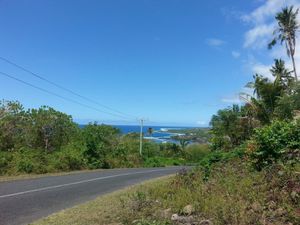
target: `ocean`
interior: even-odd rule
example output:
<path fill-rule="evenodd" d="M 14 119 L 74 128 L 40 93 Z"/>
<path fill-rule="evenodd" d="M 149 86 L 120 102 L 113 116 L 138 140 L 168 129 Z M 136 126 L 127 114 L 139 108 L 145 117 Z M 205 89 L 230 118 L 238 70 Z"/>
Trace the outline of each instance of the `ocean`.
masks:
<path fill-rule="evenodd" d="M 177 135 L 181 135 L 180 133 L 176 133 L 176 134 L 168 132 L 169 131 L 173 129 L 177 130 L 189 128 L 191 127 L 177 127 L 167 126 L 169 127 L 163 126 L 144 126 L 143 128 L 144 138 L 147 139 L 152 140 L 157 143 L 176 143 L 178 142 L 172 139 L 171 140 L 171 136 Z M 110 125 L 117 128 L 121 131 L 122 134 L 135 133 L 139 133 L 140 131 L 140 126 L 136 125 Z M 153 132 L 151 136 L 148 133 L 148 129 L 152 127 Z M 84 125 L 80 125 L 80 127 L 84 127 Z"/>
<path fill-rule="evenodd" d="M 143 131 L 145 140 L 146 139 L 153 140 L 154 142 L 161 143 L 178 143 L 178 142 L 170 138 L 175 135 L 183 135 L 179 133 L 173 133 L 167 132 L 173 129 L 174 130 L 178 130 L 187 128 L 189 127 L 177 127 L 167 126 L 169 127 L 163 126 L 143 126 Z M 121 130 L 122 133 L 124 134 L 133 133 L 131 132 L 139 133 L 140 131 L 140 126 L 128 125 L 112 125 L 115 127 Z M 152 128 L 153 132 L 152 135 L 149 135 L 148 130 L 150 128 Z"/>

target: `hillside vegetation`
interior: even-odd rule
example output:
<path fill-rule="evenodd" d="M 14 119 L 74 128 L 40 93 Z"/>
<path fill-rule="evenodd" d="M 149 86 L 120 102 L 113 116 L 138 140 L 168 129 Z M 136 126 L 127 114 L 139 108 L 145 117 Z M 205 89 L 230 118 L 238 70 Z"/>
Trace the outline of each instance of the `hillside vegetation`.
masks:
<path fill-rule="evenodd" d="M 134 167 L 155 167 L 173 165 L 180 165 L 195 162 L 197 162 L 197 154 L 202 152 L 208 151 L 208 145 L 194 145 L 190 147 L 183 148 L 178 145 L 169 143 L 163 144 L 158 144 L 150 141 L 144 140 L 143 149 L 143 156 L 139 156 L 139 135 L 134 133 L 126 135 L 122 135 L 118 129 L 108 125 L 93 123 L 88 124 L 82 128 L 72 120 L 72 117 L 56 110 L 50 107 L 43 106 L 37 109 L 33 109 L 25 110 L 23 106 L 18 102 L 12 101 L 2 101 L 0 104 L 0 175 L 33 174 L 68 171 L 86 169 Z"/>

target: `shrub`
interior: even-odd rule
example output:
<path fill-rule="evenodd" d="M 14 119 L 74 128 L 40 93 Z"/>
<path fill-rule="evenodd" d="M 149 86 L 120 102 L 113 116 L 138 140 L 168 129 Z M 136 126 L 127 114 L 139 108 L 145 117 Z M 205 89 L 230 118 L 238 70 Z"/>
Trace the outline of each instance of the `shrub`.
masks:
<path fill-rule="evenodd" d="M 247 151 L 251 159 L 254 166 L 258 169 L 271 165 L 276 162 L 280 161 L 286 163 L 293 164 L 297 161 L 299 161 L 300 137 L 300 121 L 296 122 L 275 121 L 269 125 L 262 128 L 256 130 L 251 141 L 250 140 L 248 144 Z"/>
<path fill-rule="evenodd" d="M 109 164 L 106 160 L 106 157 L 110 151 L 116 147 L 118 143 L 119 130 L 111 126 L 105 125 L 99 125 L 96 123 L 90 124 L 84 127 L 82 131 L 83 137 L 85 142 L 86 148 L 84 152 L 84 156 L 87 160 L 89 168 L 93 169 L 102 168 L 109 168 Z"/>
<path fill-rule="evenodd" d="M 164 157 L 173 157 L 178 156 L 178 157 L 183 155 L 182 149 L 181 148 L 178 144 L 172 143 L 161 143 L 160 145 L 159 143 L 160 151 L 160 155 Z"/>
<path fill-rule="evenodd" d="M 218 151 L 214 151 L 208 154 L 199 162 L 199 166 L 202 170 L 204 174 L 204 180 L 208 180 L 211 170 L 213 164 L 220 162 L 225 162 L 229 161 L 233 159 L 239 159 L 244 157 L 244 151 L 245 147 L 246 146 L 242 145 L 229 152 L 225 152 L 220 150 Z"/>
<path fill-rule="evenodd" d="M 15 173 L 44 173 L 49 172 L 47 168 L 48 163 L 47 160 L 48 156 L 46 152 L 43 150 L 31 149 L 27 148 L 23 148 L 13 153 L 13 157 L 11 161 L 10 168 L 10 172 Z"/>
<path fill-rule="evenodd" d="M 71 144 L 64 147 L 59 151 L 55 152 L 51 157 L 49 164 L 55 171 L 65 171 L 78 170 L 86 167 L 86 161 L 84 158 L 83 154 L 84 150 L 84 146 L 79 144 Z"/>
<path fill-rule="evenodd" d="M 192 145 L 188 145 L 185 151 L 186 155 L 185 153 L 186 159 L 190 162 L 198 162 L 211 152 L 208 145 L 206 144 L 190 144 Z"/>
<path fill-rule="evenodd" d="M 145 142 L 143 145 L 143 155 L 147 157 L 154 157 L 160 155 L 161 155 L 160 149 L 158 144 L 153 142 Z"/>
<path fill-rule="evenodd" d="M 12 154 L 8 152 L 6 152 L 0 151 L 0 175 L 3 175 L 7 173 L 9 169 L 9 166 L 12 159 Z"/>

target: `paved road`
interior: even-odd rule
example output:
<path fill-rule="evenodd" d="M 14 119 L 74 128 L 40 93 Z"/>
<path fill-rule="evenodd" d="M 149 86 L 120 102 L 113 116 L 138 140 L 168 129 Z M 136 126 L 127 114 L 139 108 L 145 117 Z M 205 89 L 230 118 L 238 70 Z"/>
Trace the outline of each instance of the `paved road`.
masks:
<path fill-rule="evenodd" d="M 51 176 L 33 179 L 5 182 L 0 182 L 0 225 L 14 225 L 27 224 L 33 221 L 58 211 L 95 198 L 96 197 L 133 184 L 153 178 L 175 173 L 183 167 L 171 167 L 167 168 L 150 168 L 128 169 L 118 169 L 90 172 L 85 172 L 61 176 Z"/>

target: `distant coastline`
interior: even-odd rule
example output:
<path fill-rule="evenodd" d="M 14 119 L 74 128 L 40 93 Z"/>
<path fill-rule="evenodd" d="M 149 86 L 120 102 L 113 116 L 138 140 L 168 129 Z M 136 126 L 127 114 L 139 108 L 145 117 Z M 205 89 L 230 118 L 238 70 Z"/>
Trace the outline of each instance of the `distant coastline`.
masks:
<path fill-rule="evenodd" d="M 143 128 L 144 138 L 150 140 L 154 141 L 158 143 L 177 143 L 177 141 L 176 141 L 171 138 L 172 136 L 183 135 L 183 134 L 176 132 L 177 133 L 171 132 L 168 131 L 174 130 L 178 131 L 179 130 L 187 129 L 192 128 L 194 127 L 189 127 L 169 126 L 144 126 Z M 140 131 L 140 126 L 136 125 L 114 125 L 106 124 L 114 127 L 119 129 L 120 130 L 122 134 L 137 133 L 141 132 Z M 148 134 L 148 129 L 150 128 L 154 129 L 153 130 L 152 136 Z M 82 127 L 81 128 L 85 126 L 86 125 L 82 124 L 78 126 Z"/>

